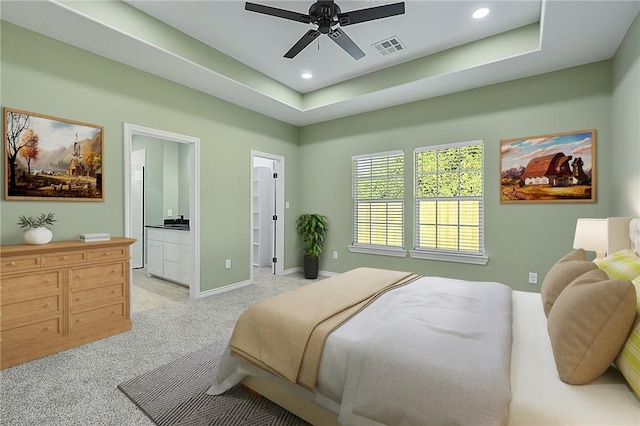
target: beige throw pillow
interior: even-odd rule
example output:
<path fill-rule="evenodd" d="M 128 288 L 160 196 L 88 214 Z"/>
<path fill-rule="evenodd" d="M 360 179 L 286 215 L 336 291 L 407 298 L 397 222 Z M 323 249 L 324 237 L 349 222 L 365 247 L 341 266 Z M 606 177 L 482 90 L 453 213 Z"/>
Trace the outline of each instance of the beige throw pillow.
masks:
<path fill-rule="evenodd" d="M 625 343 L 636 315 L 636 298 L 634 286 L 627 280 L 616 279 L 611 281 L 605 273 L 598 269 L 586 273 L 575 280 L 558 296 L 548 318 L 548 330 L 558 373 L 561 380 L 570 384 L 584 384 L 597 378 L 610 366 Z"/>
<path fill-rule="evenodd" d="M 585 273 L 592 270 L 597 269 L 597 267 L 593 262 L 586 259 L 585 251 L 582 249 L 576 249 L 565 256 L 553 265 L 545 277 L 541 287 L 541 295 L 545 314 L 548 318 L 551 309 L 557 298 L 564 289 L 574 280 Z"/>

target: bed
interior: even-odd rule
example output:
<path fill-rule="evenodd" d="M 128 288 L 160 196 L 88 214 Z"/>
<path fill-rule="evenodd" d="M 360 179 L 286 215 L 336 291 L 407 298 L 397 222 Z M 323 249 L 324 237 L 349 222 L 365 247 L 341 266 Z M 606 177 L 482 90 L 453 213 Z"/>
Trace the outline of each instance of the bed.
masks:
<path fill-rule="evenodd" d="M 467 424 L 549 425 L 553 424 L 640 425 L 640 401 L 617 367 L 608 362 L 602 374 L 571 365 L 572 372 L 586 372 L 584 377 L 569 376 L 560 369 L 563 353 L 574 349 L 560 346 L 567 341 L 563 325 L 559 333 L 550 325 L 582 320 L 560 316 L 576 310 L 563 308 L 571 291 L 588 287 L 565 286 L 571 290 L 554 295 L 556 305 L 546 314 L 539 293 L 513 291 L 499 283 L 480 283 L 431 277 L 417 277 L 379 293 L 362 305 L 345 321 L 330 329 L 325 339 L 316 373 L 306 382 L 296 384 L 295 376 L 266 363 L 231 355 L 235 348 L 232 344 L 223 357 L 216 380 L 208 393 L 218 394 L 241 382 L 246 386 L 315 425 Z M 426 328 L 437 328 L 438 318 L 416 318 L 416 312 L 425 312 L 424 306 L 418 305 L 410 311 L 410 320 L 384 321 L 385 335 L 381 331 L 379 317 L 393 318 L 398 306 L 405 310 L 408 301 L 420 300 L 430 304 L 435 296 L 446 299 L 443 305 L 438 305 L 440 317 L 454 311 L 453 321 L 473 324 L 472 329 L 459 332 L 454 326 L 455 339 L 449 339 L 452 330 L 436 330 L 436 340 L 415 333 Z M 609 254 L 627 251 L 640 252 L 640 219 L 609 218 Z M 624 288 L 624 300 L 628 308 L 629 287 L 633 293 L 632 312 L 618 318 L 625 309 L 614 308 L 614 319 L 626 324 L 604 332 L 604 352 L 613 350 L 610 340 L 616 333 L 630 336 L 631 324 L 640 332 L 640 316 L 636 316 L 636 294 L 628 280 L 615 280 L 604 284 Z M 466 305 L 461 309 L 448 305 L 448 299 L 464 299 L 475 291 L 490 294 L 490 302 L 501 300 L 502 308 L 495 308 L 484 301 Z M 464 348 L 454 345 L 449 353 L 439 350 L 451 342 L 462 341 Z M 283 346 L 266 327 L 267 342 L 273 339 L 278 348 Z M 415 322 L 418 328 L 400 327 L 401 321 Z M 446 360 L 428 360 L 430 352 Z M 588 276 L 603 272 L 597 268 L 581 276 Z M 474 340 L 477 334 L 488 340 Z M 257 352 L 261 352 L 262 343 L 257 343 Z M 249 328 L 260 328 L 261 324 L 253 324 Z M 578 385 L 564 382 L 586 382 Z M 623 352 L 616 346 L 616 354 Z"/>

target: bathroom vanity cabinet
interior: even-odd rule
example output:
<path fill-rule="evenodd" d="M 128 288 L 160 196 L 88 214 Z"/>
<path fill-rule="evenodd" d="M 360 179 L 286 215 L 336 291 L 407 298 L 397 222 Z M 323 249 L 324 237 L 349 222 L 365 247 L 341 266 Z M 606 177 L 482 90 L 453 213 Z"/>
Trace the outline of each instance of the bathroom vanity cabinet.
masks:
<path fill-rule="evenodd" d="M 191 250 L 190 231 L 186 230 L 165 229 L 161 228 L 147 227 L 147 271 L 149 275 L 158 277 L 189 286 L 191 281 Z"/>

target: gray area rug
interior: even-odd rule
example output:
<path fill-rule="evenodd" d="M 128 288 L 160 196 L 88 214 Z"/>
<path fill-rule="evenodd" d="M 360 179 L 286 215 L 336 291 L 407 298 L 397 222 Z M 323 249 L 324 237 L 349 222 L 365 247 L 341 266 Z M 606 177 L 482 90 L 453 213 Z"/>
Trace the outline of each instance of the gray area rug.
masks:
<path fill-rule="evenodd" d="M 256 426 L 301 426 L 309 424 L 267 399 L 254 394 L 238 385 L 220 396 L 212 396 L 205 393 L 213 381 L 227 341 L 219 341 L 153 370 L 118 385 L 119 389 L 123 392 L 158 425 L 163 426 L 177 425 Z"/>

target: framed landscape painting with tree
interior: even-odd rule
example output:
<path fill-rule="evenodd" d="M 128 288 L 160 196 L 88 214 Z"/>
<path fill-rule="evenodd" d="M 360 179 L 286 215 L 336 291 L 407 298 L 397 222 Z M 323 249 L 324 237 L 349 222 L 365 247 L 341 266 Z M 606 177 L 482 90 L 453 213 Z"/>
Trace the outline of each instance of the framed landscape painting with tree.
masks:
<path fill-rule="evenodd" d="M 5 150 L 5 200 L 16 200 L 103 201 L 104 186 L 103 163 L 103 146 L 104 128 L 100 126 L 8 108 L 4 108 Z"/>
<path fill-rule="evenodd" d="M 546 202 L 595 202 L 595 152 L 596 130 L 582 130 L 579 131 L 501 140 L 500 169 L 501 203 Z"/>

